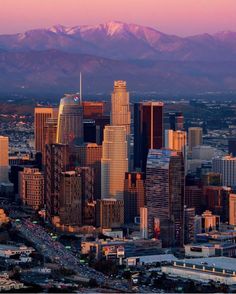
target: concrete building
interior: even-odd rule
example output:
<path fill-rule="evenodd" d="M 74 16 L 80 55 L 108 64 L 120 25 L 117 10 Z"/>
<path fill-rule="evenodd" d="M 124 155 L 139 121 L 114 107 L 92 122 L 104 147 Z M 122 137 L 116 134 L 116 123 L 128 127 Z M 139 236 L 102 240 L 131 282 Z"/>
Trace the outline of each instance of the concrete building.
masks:
<path fill-rule="evenodd" d="M 144 239 L 148 239 L 148 212 L 147 207 L 140 207 L 140 229 L 141 237 Z"/>
<path fill-rule="evenodd" d="M 210 146 L 202 145 L 198 145 L 193 147 L 192 148 L 192 159 L 197 159 L 201 160 L 210 161 L 212 160 L 216 153 L 216 149 Z"/>
<path fill-rule="evenodd" d="M 88 143 L 78 146 L 74 146 L 73 149 L 73 155 L 71 159 L 77 167 L 89 167 L 93 169 L 94 173 L 94 199 L 100 199 L 101 197 L 101 167 L 102 149 L 102 145 L 98 145 L 94 143 Z"/>
<path fill-rule="evenodd" d="M 229 224 L 234 225 L 236 225 L 236 194 L 230 194 L 229 197 Z"/>
<path fill-rule="evenodd" d="M 155 224 L 157 225 L 159 218 L 160 229 L 159 227 L 160 237 L 163 243 L 163 246 L 171 246 L 183 244 L 183 238 L 184 230 L 183 226 L 184 210 L 184 163 L 182 154 L 175 151 L 167 150 L 160 150 L 150 149 L 148 155 L 146 173 L 146 194 L 148 214 L 148 231 L 149 237 L 153 237 Z"/>
<path fill-rule="evenodd" d="M 161 149 L 164 145 L 164 136 L 163 132 L 164 128 L 163 115 L 163 110 L 164 106 L 163 102 L 154 102 L 151 101 L 147 102 L 134 103 L 134 169 L 141 169 L 144 173 L 146 169 L 146 164 L 148 152 L 149 149 Z"/>
<path fill-rule="evenodd" d="M 126 86 L 126 82 L 121 80 L 116 80 L 118 81 L 114 81 L 114 89 L 112 93 L 111 100 L 111 125 L 114 126 L 124 126 L 126 130 L 126 134 L 129 135 L 130 133 L 131 114 L 130 110 L 129 101 L 129 92 L 127 92 Z"/>
<path fill-rule="evenodd" d="M 59 204 L 59 209 L 58 213 L 59 221 L 60 226 L 82 226 L 82 185 L 81 176 L 79 172 L 75 171 L 67 171 L 61 173 L 60 181 L 59 198 L 58 200 Z"/>
<path fill-rule="evenodd" d="M 178 131 L 169 130 L 165 130 L 165 148 L 180 152 L 183 152 L 185 145 L 186 147 L 187 141 L 187 133 L 184 131 L 176 130 Z"/>
<path fill-rule="evenodd" d="M 9 139 L 8 137 L 0 136 L 0 183 L 8 183 L 9 181 L 8 177 L 9 163 L 9 157 L 8 153 L 9 145 Z"/>
<path fill-rule="evenodd" d="M 198 127 L 190 127 L 188 130 L 188 141 L 189 151 L 191 152 L 193 147 L 200 145 L 202 145 L 203 141 L 202 136 L 202 128 Z"/>
<path fill-rule="evenodd" d="M 98 117 L 102 117 L 104 113 L 104 107 L 105 103 L 102 101 L 84 101 L 82 102 L 83 108 L 83 115 L 84 119 L 94 119 Z"/>
<path fill-rule="evenodd" d="M 46 145 L 55 144 L 56 144 L 57 129 L 57 125 L 58 121 L 57 118 L 48 118 L 45 123 L 45 125 L 43 133 L 44 138 L 43 141 L 44 144 L 42 154 L 43 165 L 47 164 L 46 163 Z"/>
<path fill-rule="evenodd" d="M 65 97 L 61 98 L 58 116 L 57 139 L 57 143 L 64 144 L 74 144 L 78 145 L 83 143 L 83 108 L 82 104 L 80 100 L 79 94 L 65 94 Z"/>
<path fill-rule="evenodd" d="M 194 224 L 195 212 L 195 208 L 190 208 L 184 207 L 184 244 L 187 244 L 194 241 Z"/>
<path fill-rule="evenodd" d="M 195 185 L 190 185 L 192 186 L 185 186 L 185 205 L 189 208 L 195 208 L 196 213 L 198 214 L 202 213 L 203 196 L 203 192 L 202 188 Z"/>
<path fill-rule="evenodd" d="M 213 161 L 213 172 L 216 172 L 221 174 L 222 176 L 222 185 L 225 186 L 232 186 L 230 187 L 236 186 L 236 157 L 232 157 L 231 155 L 220 158 L 214 158 Z"/>
<path fill-rule="evenodd" d="M 36 107 L 34 110 L 34 125 L 35 145 L 35 149 L 38 153 L 39 152 L 43 153 L 45 149 L 44 150 L 45 144 L 45 128 L 47 120 L 51 118 L 57 119 L 58 112 L 58 108 L 48 107 Z"/>
<path fill-rule="evenodd" d="M 134 223 L 134 218 L 138 216 L 140 216 L 140 208 L 145 206 L 145 189 L 144 178 L 144 174 L 139 172 L 127 172 L 129 173 L 125 173 L 124 190 L 124 197 L 125 223 Z"/>
<path fill-rule="evenodd" d="M 236 285 L 236 274 L 235 270 L 236 266 L 236 261 L 234 258 L 224 257 L 210 257 L 208 258 L 196 258 L 183 260 L 173 261 L 172 265 L 168 266 L 162 266 L 161 269 L 162 272 L 173 277 L 193 280 L 204 283 L 208 283 L 211 281 L 222 284 L 229 285 Z"/>
<path fill-rule="evenodd" d="M 124 184 L 125 174 L 128 170 L 128 160 L 127 135 L 125 126 L 106 126 L 104 130 L 104 139 L 102 147 L 101 172 L 101 195 L 102 199 L 106 198 L 110 198 L 120 200 L 124 200 Z"/>
<path fill-rule="evenodd" d="M 116 228 L 121 227 L 124 223 L 124 204 L 123 200 L 109 199 L 101 199 L 103 200 L 98 200 L 96 206 L 96 223 L 98 227 L 105 228 Z"/>
<path fill-rule="evenodd" d="M 20 172 L 19 173 L 19 196 L 23 204 L 27 205 L 32 208 L 36 210 L 42 208 L 44 204 L 44 174 L 41 172 L 36 168 L 24 168 L 24 170 Z"/>

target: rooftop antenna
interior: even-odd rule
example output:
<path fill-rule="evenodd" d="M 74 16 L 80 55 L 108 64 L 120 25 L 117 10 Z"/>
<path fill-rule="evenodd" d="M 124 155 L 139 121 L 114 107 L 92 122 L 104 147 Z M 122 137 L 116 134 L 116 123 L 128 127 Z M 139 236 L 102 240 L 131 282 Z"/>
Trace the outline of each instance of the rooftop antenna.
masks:
<path fill-rule="evenodd" d="M 82 74 L 80 71 L 80 101 L 82 104 Z"/>

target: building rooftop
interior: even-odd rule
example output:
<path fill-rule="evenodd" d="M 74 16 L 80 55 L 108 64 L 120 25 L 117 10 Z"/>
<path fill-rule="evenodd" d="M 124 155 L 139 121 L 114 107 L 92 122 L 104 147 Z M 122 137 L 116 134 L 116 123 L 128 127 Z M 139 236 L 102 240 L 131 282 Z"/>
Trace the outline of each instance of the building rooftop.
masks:
<path fill-rule="evenodd" d="M 214 257 L 202 258 L 198 258 L 179 260 L 183 262 L 184 262 L 188 264 L 197 265 L 201 265 L 199 266 L 205 265 L 209 267 L 211 267 L 228 270 L 235 271 L 236 271 L 236 258 L 224 257 L 220 256 L 222 257 Z"/>

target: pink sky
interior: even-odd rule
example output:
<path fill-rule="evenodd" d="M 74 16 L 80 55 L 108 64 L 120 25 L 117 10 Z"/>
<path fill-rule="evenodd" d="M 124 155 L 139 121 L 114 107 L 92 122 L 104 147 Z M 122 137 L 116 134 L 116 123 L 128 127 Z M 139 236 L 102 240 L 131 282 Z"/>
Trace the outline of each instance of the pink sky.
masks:
<path fill-rule="evenodd" d="M 184 36 L 206 32 L 211 33 L 224 30 L 231 30 L 236 31 L 236 0 L 0 0 L 0 34 L 7 33 L 23 32 L 28 29 L 49 27 L 55 24 L 60 24 L 70 26 L 85 24 L 97 24 L 112 20 L 116 20 L 150 26 L 155 28 L 163 32 L 175 34 Z"/>

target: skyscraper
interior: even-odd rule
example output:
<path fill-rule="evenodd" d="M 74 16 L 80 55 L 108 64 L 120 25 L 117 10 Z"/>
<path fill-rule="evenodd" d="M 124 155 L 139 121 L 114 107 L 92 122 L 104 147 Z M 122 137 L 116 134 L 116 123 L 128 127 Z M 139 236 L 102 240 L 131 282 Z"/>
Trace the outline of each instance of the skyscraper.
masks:
<path fill-rule="evenodd" d="M 38 168 L 24 168 L 24 170 L 20 172 L 19 173 L 19 194 L 20 198 L 23 203 L 23 204 L 27 205 L 36 210 L 42 208 L 44 203 L 44 173 L 40 172 Z"/>
<path fill-rule="evenodd" d="M 189 150 L 192 151 L 192 148 L 199 145 L 202 145 L 203 140 L 202 137 L 202 128 L 198 127 L 190 127 L 188 130 L 188 142 Z"/>
<path fill-rule="evenodd" d="M 83 101 L 83 117 L 86 119 L 94 119 L 100 117 L 102 117 L 104 113 L 104 102 L 100 102 L 96 101 L 97 102 L 87 101 Z"/>
<path fill-rule="evenodd" d="M 83 107 L 80 99 L 78 94 L 67 94 L 61 99 L 58 116 L 57 139 L 57 143 L 66 144 L 81 144 L 83 141 Z"/>
<path fill-rule="evenodd" d="M 124 193 L 124 204 L 125 214 L 124 212 L 125 219 L 125 223 L 134 223 L 134 221 L 135 217 L 140 216 L 140 208 L 145 206 L 145 198 L 144 177 L 144 173 L 136 172 L 127 172 L 126 174 L 125 172 Z"/>
<path fill-rule="evenodd" d="M 222 185 L 225 186 L 232 186 L 230 187 L 236 186 L 236 157 L 229 156 L 225 156 L 221 158 L 214 158 L 212 162 L 213 173 L 214 172 L 216 172 L 221 174 L 222 176 Z"/>
<path fill-rule="evenodd" d="M 129 102 L 129 91 L 128 93 L 126 87 L 126 83 L 125 81 L 117 80 L 119 81 L 114 81 L 114 89 L 111 98 L 111 125 L 114 126 L 125 126 L 127 135 L 131 134 L 130 133 L 130 129 L 131 117 Z"/>
<path fill-rule="evenodd" d="M 101 172 L 101 198 L 111 198 L 121 200 L 123 200 L 124 190 L 124 184 L 125 174 L 128 170 L 128 163 L 127 140 L 127 130 L 125 126 L 106 126 L 104 130 L 104 139 L 102 147 Z"/>
<path fill-rule="evenodd" d="M 102 145 L 98 145 L 94 143 L 87 143 L 89 144 L 85 144 L 78 146 L 73 147 L 73 154 L 71 160 L 73 160 L 75 165 L 76 166 L 85 167 L 89 167 L 93 169 L 94 173 L 94 196 L 95 200 L 101 198 L 101 167 L 102 149 Z"/>
<path fill-rule="evenodd" d="M 45 149 L 44 150 L 45 144 L 45 129 L 46 123 L 49 118 L 53 118 L 57 119 L 58 110 L 57 108 L 49 107 L 36 107 L 34 111 L 34 123 L 35 143 L 35 149 L 38 153 L 39 152 L 43 153 Z"/>
<path fill-rule="evenodd" d="M 186 146 L 187 142 L 187 133 L 184 131 L 176 130 L 178 131 L 169 130 L 165 130 L 165 148 L 181 152 L 183 151 L 184 146 Z"/>
<path fill-rule="evenodd" d="M 67 171 L 61 173 L 60 180 L 60 185 L 58 201 L 59 205 L 58 212 L 58 221 L 61 226 L 82 226 L 82 194 L 81 175 L 76 171 Z"/>
<path fill-rule="evenodd" d="M 154 234 L 154 223 L 157 223 L 156 219 L 159 219 L 160 227 L 160 237 L 163 243 L 163 246 L 180 245 L 183 243 L 183 232 L 184 202 L 184 163 L 182 154 L 175 151 L 167 150 L 162 150 L 150 149 L 148 155 L 146 173 L 146 194 L 148 214 L 148 233 L 151 238 Z"/>
<path fill-rule="evenodd" d="M 139 169 L 141 168 L 143 172 L 145 172 L 147 156 L 149 149 L 159 149 L 164 146 L 163 129 L 163 108 L 164 104 L 161 102 L 143 102 L 139 103 L 135 103 L 134 108 L 134 168 Z"/>
<path fill-rule="evenodd" d="M 43 139 L 44 144 L 42 156 L 43 163 L 45 166 L 46 160 L 46 145 L 51 144 L 56 144 L 57 126 L 57 118 L 48 118 L 46 121 L 43 134 L 44 136 L 44 141 Z"/>
<path fill-rule="evenodd" d="M 9 182 L 8 176 L 9 162 L 8 150 L 9 146 L 9 139 L 8 137 L 0 136 L 0 183 L 4 183 Z"/>
<path fill-rule="evenodd" d="M 229 224 L 234 225 L 236 225 L 236 194 L 230 194 L 229 201 Z"/>

